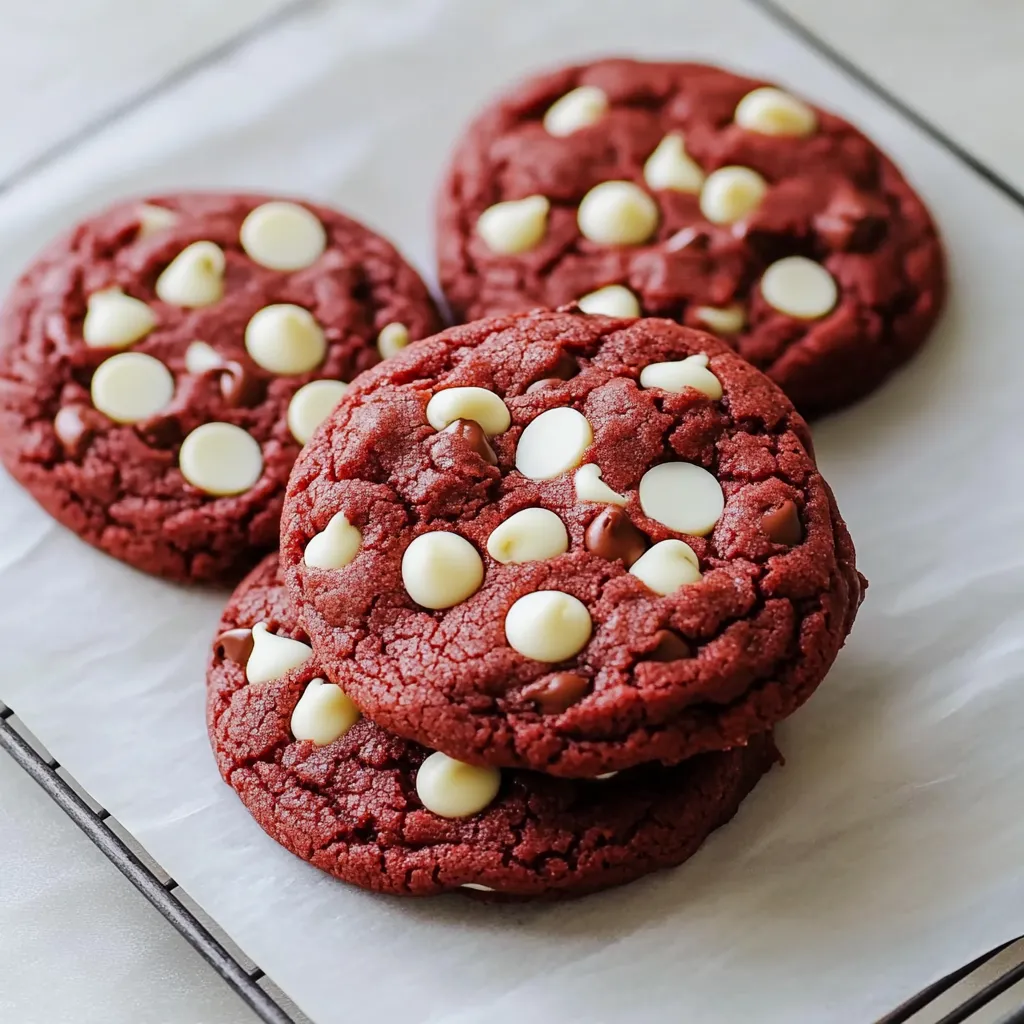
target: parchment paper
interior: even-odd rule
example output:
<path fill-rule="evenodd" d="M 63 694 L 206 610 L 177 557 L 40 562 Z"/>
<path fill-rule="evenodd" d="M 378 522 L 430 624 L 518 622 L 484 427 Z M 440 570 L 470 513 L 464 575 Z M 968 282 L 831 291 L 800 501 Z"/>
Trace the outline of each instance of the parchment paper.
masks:
<path fill-rule="evenodd" d="M 3 672 L 0 692 L 52 751 L 317 1022 L 586 1022 L 740 1021 L 863 1024 L 930 980 L 1024 929 L 1022 775 L 1024 591 L 1022 455 L 1024 351 L 1019 320 L 1024 219 L 1018 209 L 926 138 L 739 0 L 489 0 L 364 1 L 314 10 L 183 84 L 0 201 L 4 280 L 61 225 L 125 192 L 186 186 L 259 187 L 307 194 L 339 203 L 390 234 L 422 267 L 429 267 L 430 200 L 452 140 L 478 103 L 516 75 L 559 61 L 610 52 L 709 58 L 791 83 L 856 120 L 897 157 L 937 213 L 951 248 L 954 301 L 937 336 L 918 360 L 872 399 L 816 428 L 817 446 L 872 584 L 854 635 L 819 695 L 781 731 L 788 760 L 688 866 L 609 894 L 554 907 L 488 908 L 454 898 L 409 903 L 364 895 L 319 875 L 265 839 L 215 772 L 203 726 L 203 663 L 223 594 L 197 593 L 148 579 L 95 552 L 55 525 L 5 478 L 0 479 Z"/>

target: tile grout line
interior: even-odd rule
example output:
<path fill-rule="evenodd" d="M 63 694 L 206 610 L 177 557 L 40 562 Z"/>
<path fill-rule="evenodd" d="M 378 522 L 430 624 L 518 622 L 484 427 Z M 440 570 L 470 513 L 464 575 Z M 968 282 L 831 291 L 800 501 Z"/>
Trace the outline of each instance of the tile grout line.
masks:
<path fill-rule="evenodd" d="M 104 130 L 195 75 L 225 59 L 255 40 L 295 18 L 324 4 L 326 0 L 293 0 L 209 50 L 202 53 L 166 74 L 153 83 L 116 104 L 18 166 L 0 182 L 0 197 L 58 160 L 71 154 L 79 147 Z"/>
<path fill-rule="evenodd" d="M 776 24 L 840 70 L 848 77 L 880 99 L 971 170 L 1017 205 L 1024 208 L 1024 192 L 937 126 L 837 49 L 780 6 L 777 0 L 746 0 L 749 4 L 756 8 Z"/>

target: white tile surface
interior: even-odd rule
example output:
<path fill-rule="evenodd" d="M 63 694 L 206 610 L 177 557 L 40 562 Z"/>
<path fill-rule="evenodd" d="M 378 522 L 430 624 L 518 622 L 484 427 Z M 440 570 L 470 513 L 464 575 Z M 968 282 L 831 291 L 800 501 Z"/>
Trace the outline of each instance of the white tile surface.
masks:
<path fill-rule="evenodd" d="M 1024 91 L 1024 3 L 1015 0 L 780 0 L 777 2 L 986 163 L 996 169 L 1020 188 L 1024 188 L 1024 124 L 1019 113 Z"/>
<path fill-rule="evenodd" d="M 0 1019 L 7 1024 L 252 1024 L 257 1018 L 164 921 L 44 793 L 6 754 L 0 751 L 0 962 L 4 979 L 0 989 Z"/>
<path fill-rule="evenodd" d="M 289 0 L 177 0 L 173 3 L 131 0 L 4 0 L 0 9 L 0 182 L 63 139 L 183 65 L 215 47 L 286 4 Z"/>

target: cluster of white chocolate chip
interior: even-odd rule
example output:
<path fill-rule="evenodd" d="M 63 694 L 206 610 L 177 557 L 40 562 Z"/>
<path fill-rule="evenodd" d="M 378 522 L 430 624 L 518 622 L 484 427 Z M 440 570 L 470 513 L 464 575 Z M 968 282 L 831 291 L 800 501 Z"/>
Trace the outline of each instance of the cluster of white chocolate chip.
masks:
<path fill-rule="evenodd" d="M 574 469 L 574 488 L 579 501 L 625 506 L 629 499 L 606 485 L 596 464 L 579 465 L 593 440 L 593 428 L 582 414 L 568 406 L 542 412 L 522 430 L 515 454 L 515 469 L 532 480 L 550 480 Z M 485 563 L 474 545 L 454 531 L 435 530 L 416 535 L 404 552 L 401 565 L 402 581 L 411 599 L 423 607 L 439 611 L 459 605 L 478 591 L 484 581 Z M 591 638 L 592 624 L 588 608 L 572 594 L 544 589 L 521 596 L 507 611 L 504 625 L 507 642 L 514 650 L 534 660 L 556 663 L 577 655 Z M 711 532 L 724 510 L 724 494 L 716 478 L 704 468 L 687 462 L 666 462 L 645 472 L 639 483 L 638 495 L 643 514 L 678 532 L 701 537 Z M 559 517 L 548 509 L 532 507 L 517 511 L 493 530 L 486 543 L 487 554 L 501 565 L 553 559 L 569 550 L 569 534 Z M 425 407 L 426 420 L 439 432 L 458 420 L 472 420 L 491 438 L 511 427 L 511 414 L 501 397 L 483 387 L 461 386 L 435 392 Z M 652 546 L 632 566 L 630 572 L 657 594 L 665 595 L 700 579 L 699 561 L 691 548 L 680 540 L 666 540 Z M 709 358 L 703 353 L 682 360 L 648 365 L 640 374 L 640 386 L 677 393 L 691 388 L 714 400 L 722 398 L 722 384 L 709 368 Z M 340 511 L 308 542 L 303 559 L 308 566 L 333 570 L 350 564 L 360 549 L 361 533 Z"/>
<path fill-rule="evenodd" d="M 425 808 L 435 814 L 450 819 L 469 817 L 485 809 L 495 798 L 500 788 L 501 774 L 497 768 L 468 765 L 437 751 L 426 758 L 417 772 L 415 783 L 418 797 Z M 361 717 L 360 710 L 338 685 L 317 677 L 307 683 L 290 716 L 289 727 L 294 740 L 310 742 L 319 747 L 327 746 L 343 737 Z M 251 628 L 252 646 L 245 666 L 246 680 L 251 685 L 259 685 L 281 679 L 289 672 L 304 665 L 314 653 L 306 643 L 272 633 L 266 622 L 258 622 Z M 341 528 L 353 529 L 341 516 Z"/>
<path fill-rule="evenodd" d="M 739 224 L 758 209 L 769 189 L 768 183 L 755 169 L 742 166 L 724 166 L 707 174 L 686 150 L 684 133 L 668 132 L 644 163 L 643 180 L 651 191 L 675 191 L 698 194 L 700 211 L 709 222 L 718 225 Z M 647 243 L 657 230 L 660 217 L 656 200 L 632 181 L 605 181 L 593 186 L 581 200 L 576 214 L 579 229 L 584 238 L 599 245 L 632 246 Z M 803 257 L 787 257 L 768 267 L 760 282 L 761 295 L 772 308 L 794 318 L 809 320 L 828 315 L 839 297 L 836 282 L 823 266 Z M 516 255 L 535 249 L 546 238 L 550 201 L 543 194 L 500 202 L 483 211 L 477 223 L 477 232 L 489 249 L 500 255 Z M 736 108 L 733 121 L 744 130 L 768 135 L 797 137 L 812 135 L 819 125 L 813 108 L 792 95 L 774 87 L 760 87 L 743 96 Z M 543 117 L 543 128 L 553 137 L 565 137 L 599 122 L 609 111 L 609 97 L 598 87 L 587 85 L 575 88 L 553 103 Z M 642 311 L 636 295 L 622 284 L 610 284 L 577 299 L 582 312 L 625 318 L 641 316 Z M 732 335 L 743 329 L 746 319 L 742 306 L 721 307 L 699 306 L 694 311 L 698 320 L 717 334 Z"/>
<path fill-rule="evenodd" d="M 178 467 L 189 484 L 211 495 L 224 496 L 247 492 L 262 476 L 263 458 L 259 444 L 242 428 L 223 422 L 201 424 L 183 440 Z M 272 200 L 253 209 L 243 220 L 238 237 L 242 248 L 252 261 L 271 270 L 298 271 L 313 265 L 326 249 L 327 232 L 317 216 L 301 205 Z M 293 304 L 273 304 L 256 311 L 243 332 L 246 351 L 256 365 L 274 375 L 291 376 L 308 373 L 322 363 L 328 349 L 324 329 L 307 309 Z M 114 422 L 125 424 L 143 421 L 163 411 L 172 401 L 176 382 L 168 368 L 154 357 L 140 353 L 118 353 L 101 363 L 90 382 L 93 405 Z M 155 282 L 156 297 L 163 303 L 191 309 L 212 305 L 223 298 L 226 258 L 223 249 L 212 241 L 200 240 L 187 245 L 164 269 Z M 149 305 L 113 286 L 90 294 L 82 330 L 85 345 L 96 348 L 125 349 L 143 339 L 156 327 L 157 317 Z M 287 423 L 292 436 L 303 445 L 343 397 L 347 383 L 322 378 L 297 389 L 288 406 Z M 197 375 L 220 368 L 227 362 L 206 341 L 191 341 L 185 355 L 186 372 Z M 164 207 L 143 203 L 139 209 L 139 238 L 147 238 L 178 223 L 179 215 Z M 376 342 L 383 358 L 395 354 L 409 343 L 409 329 L 397 321 L 382 328 Z"/>
<path fill-rule="evenodd" d="M 290 720 L 290 730 L 296 740 L 310 741 L 317 746 L 325 746 L 342 737 L 360 717 L 359 709 L 340 687 L 321 678 L 315 678 L 308 683 L 293 710 Z M 258 622 L 251 628 L 252 646 L 245 668 L 247 683 L 258 685 L 281 679 L 289 672 L 303 665 L 313 654 L 312 648 L 306 643 L 272 633 L 265 622 Z"/>
<path fill-rule="evenodd" d="M 418 797 L 426 809 L 442 817 L 453 819 L 471 816 L 480 812 L 494 800 L 500 787 L 501 775 L 497 768 L 469 765 L 437 752 L 427 757 L 418 770 L 415 782 Z M 318 747 L 328 746 L 344 736 L 361 717 L 360 710 L 338 685 L 317 677 L 307 683 L 290 716 L 289 727 L 294 740 L 310 742 Z M 272 633 L 266 622 L 258 622 L 251 629 L 252 645 L 245 667 L 246 680 L 251 685 L 260 685 L 281 679 L 307 662 L 313 655 L 312 648 L 306 643 Z M 341 528 L 354 529 L 341 517 Z"/>
<path fill-rule="evenodd" d="M 406 592 L 418 605 L 435 610 L 448 609 L 468 599 L 483 584 L 484 561 L 471 542 L 451 531 L 428 531 L 413 538 L 402 556 L 401 573 Z M 594 626 L 587 606 L 575 596 L 558 590 L 538 590 L 519 597 L 507 611 L 503 625 L 507 644 L 525 657 L 552 665 L 575 657 L 590 640 Z M 701 466 L 673 461 L 656 466 L 642 475 L 638 495 L 644 514 L 680 532 L 703 536 L 713 529 L 725 506 L 719 482 Z M 428 756 L 416 772 L 416 792 L 425 809 L 449 819 L 469 817 L 485 809 L 496 798 L 502 780 L 499 769 L 463 763 L 437 751 Z M 522 433 L 516 454 L 516 469 L 535 480 L 547 480 L 577 468 L 593 438 L 592 427 L 581 414 L 570 408 L 555 408 L 536 417 Z M 494 529 L 486 541 L 486 553 L 499 564 L 518 564 L 555 558 L 569 550 L 569 534 L 560 518 L 547 508 L 529 507 L 517 511 Z M 473 420 L 489 438 L 510 428 L 512 418 L 502 398 L 485 388 L 465 386 L 437 391 L 426 404 L 426 420 L 440 432 L 457 420 Z M 328 743 L 348 729 L 359 713 L 340 689 L 315 678 L 309 685 L 292 716 L 292 731 L 296 738 Z M 653 592 L 663 597 L 702 579 L 697 555 L 687 543 L 673 539 L 654 544 L 631 565 L 629 572 Z M 717 400 L 722 394 L 721 384 L 709 368 L 708 356 L 701 354 L 683 360 L 647 366 L 641 373 L 641 386 L 677 393 L 689 387 Z M 349 566 L 361 548 L 362 534 L 340 511 L 306 544 L 304 563 L 324 570 Z M 307 646 L 280 639 L 276 650 L 267 646 L 271 635 L 264 629 L 255 640 L 253 657 L 259 656 L 258 679 L 300 665 L 310 654 Z M 625 506 L 629 500 L 603 483 L 599 466 L 589 463 L 575 470 L 574 485 L 578 500 Z"/>

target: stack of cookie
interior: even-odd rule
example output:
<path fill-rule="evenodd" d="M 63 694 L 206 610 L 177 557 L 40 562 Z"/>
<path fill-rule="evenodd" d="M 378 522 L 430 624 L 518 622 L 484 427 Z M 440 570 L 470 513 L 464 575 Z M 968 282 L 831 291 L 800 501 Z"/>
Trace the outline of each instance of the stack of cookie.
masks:
<path fill-rule="evenodd" d="M 5 462 L 51 512 L 100 548 L 169 579 L 226 580 L 267 553 L 229 600 L 208 665 L 208 724 L 219 768 L 265 831 L 302 858 L 360 887 L 405 895 L 459 891 L 514 897 L 578 895 L 685 861 L 779 759 L 771 729 L 803 703 L 825 676 L 851 628 L 864 590 L 847 529 L 817 468 L 802 411 L 825 413 L 868 392 L 922 343 L 942 303 L 943 255 L 928 214 L 890 162 L 850 125 L 779 90 L 708 67 L 606 61 L 533 80 L 480 116 L 458 149 L 439 206 L 439 276 L 455 316 L 472 322 L 441 332 L 426 288 L 390 245 L 342 215 L 312 205 L 254 196 L 179 196 L 122 206 L 86 224 L 49 251 L 17 286 L 0 325 L 0 421 Z"/>

